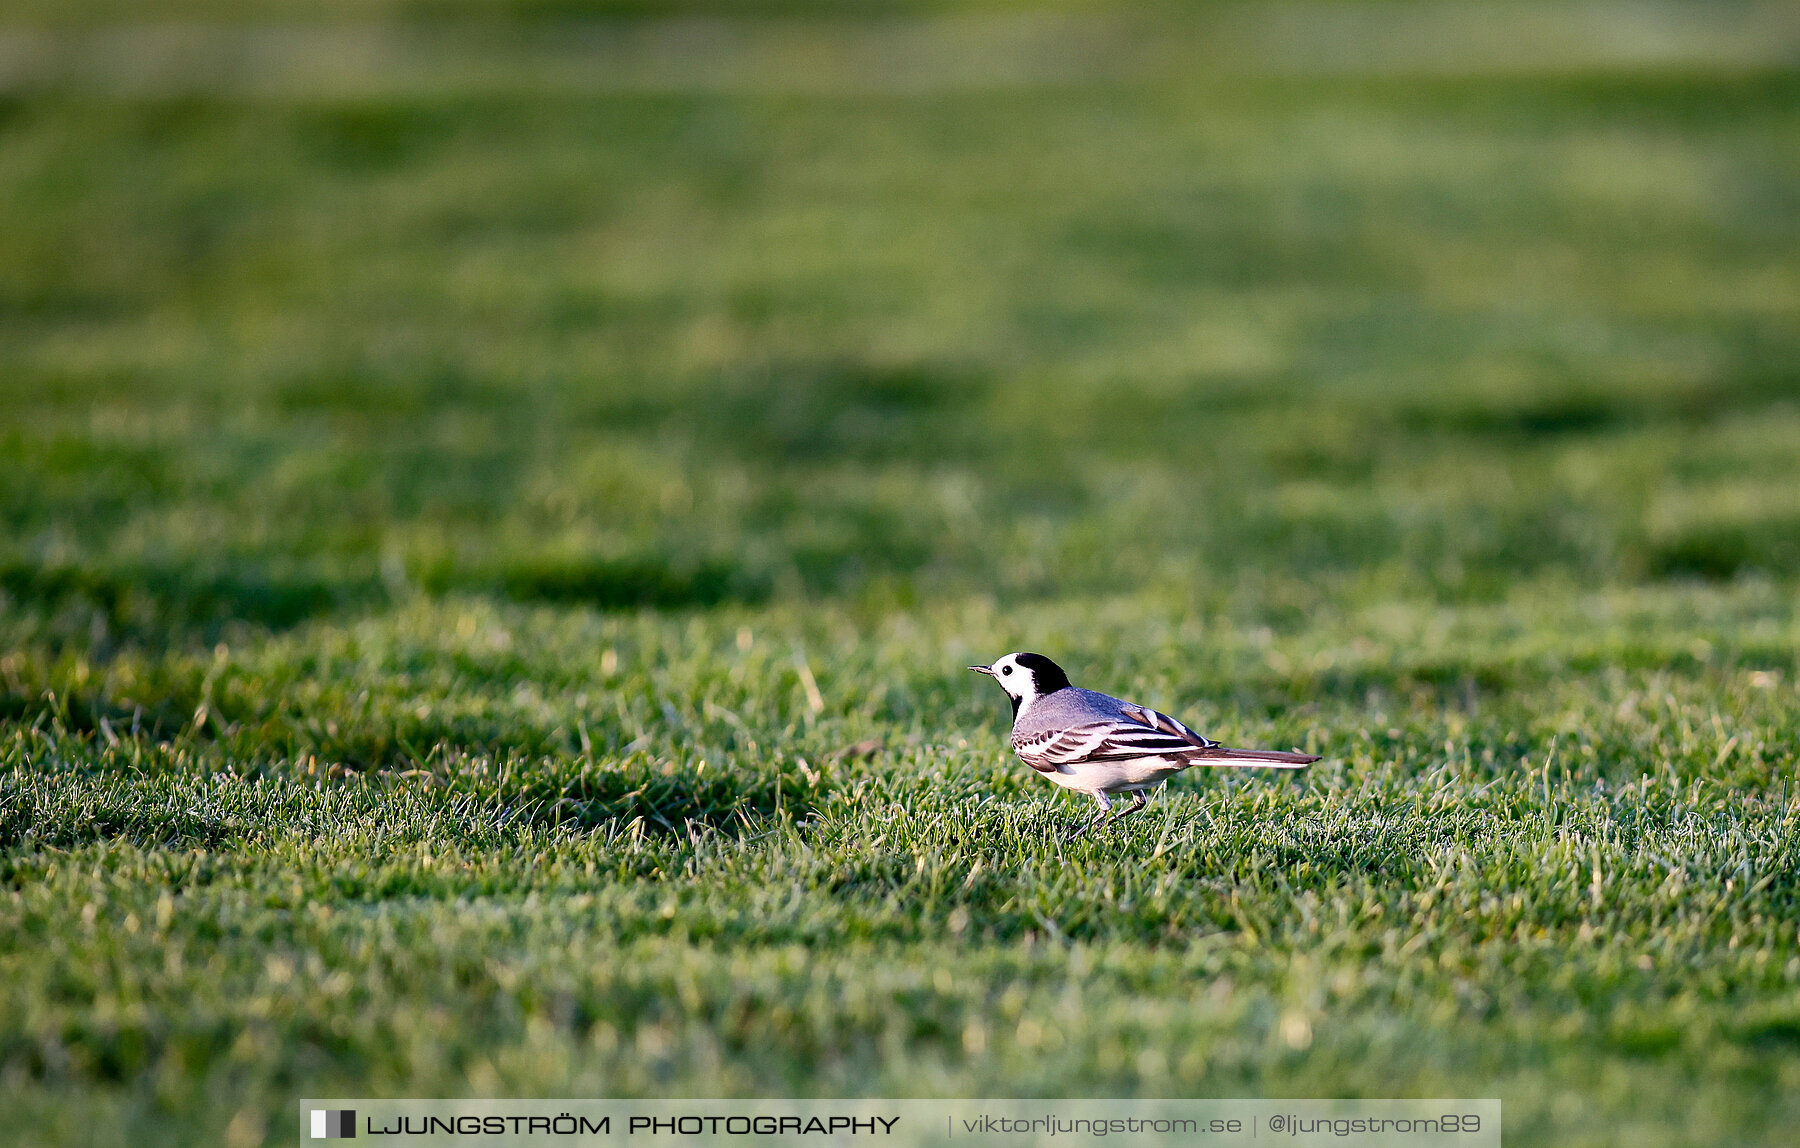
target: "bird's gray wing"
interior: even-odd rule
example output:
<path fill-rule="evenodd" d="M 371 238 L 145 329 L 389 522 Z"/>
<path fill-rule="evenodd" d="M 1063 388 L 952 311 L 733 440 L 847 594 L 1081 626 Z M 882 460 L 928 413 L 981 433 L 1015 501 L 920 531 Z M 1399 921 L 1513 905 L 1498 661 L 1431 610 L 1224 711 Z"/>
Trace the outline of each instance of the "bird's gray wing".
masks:
<path fill-rule="evenodd" d="M 1218 743 L 1201 735 L 1178 720 L 1154 710 L 1131 703 L 1121 703 L 1121 712 L 1132 721 L 1166 736 L 1186 743 L 1184 748 L 1196 748 L 1209 749 L 1217 747 Z"/>
<path fill-rule="evenodd" d="M 1130 703 L 1123 703 L 1118 718 L 1108 718 L 1054 730 L 1014 736 L 1013 745 L 1018 757 L 1039 772 L 1056 772 L 1063 766 L 1084 762 L 1118 760 L 1185 753 L 1215 747 L 1214 743 L 1172 718 Z"/>

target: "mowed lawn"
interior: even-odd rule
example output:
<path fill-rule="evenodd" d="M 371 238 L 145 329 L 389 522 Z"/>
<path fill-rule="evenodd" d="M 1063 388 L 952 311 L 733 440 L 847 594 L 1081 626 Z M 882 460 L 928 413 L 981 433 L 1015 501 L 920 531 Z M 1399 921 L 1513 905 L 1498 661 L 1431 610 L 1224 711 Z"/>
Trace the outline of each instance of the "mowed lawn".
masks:
<path fill-rule="evenodd" d="M 1800 38 L 1785 4 L 1148 5 L 466 0 L 15 3 L 0 26 L 0 1143 L 286 1144 L 299 1096 L 1499 1096 L 1510 1145 L 1789 1145 L 1800 1116 Z M 964 667 L 1016 648 L 1049 653 L 1082 683 L 1166 709 L 1220 740 L 1325 754 L 1306 775 L 1187 775 L 1117 830 L 1059 843 L 1085 807 L 1009 757 L 1003 696 Z"/>

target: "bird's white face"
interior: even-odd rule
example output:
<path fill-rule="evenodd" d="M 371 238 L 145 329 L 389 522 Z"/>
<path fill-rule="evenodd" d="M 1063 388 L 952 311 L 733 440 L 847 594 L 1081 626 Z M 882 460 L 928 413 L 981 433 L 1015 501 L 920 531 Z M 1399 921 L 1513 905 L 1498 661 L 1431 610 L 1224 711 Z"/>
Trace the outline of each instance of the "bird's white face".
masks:
<path fill-rule="evenodd" d="M 1012 700 L 1015 714 L 1026 708 L 1044 693 L 1035 670 L 1020 660 L 1024 655 L 1015 651 L 998 659 L 990 666 L 972 666 L 972 670 L 993 677 Z"/>
<path fill-rule="evenodd" d="M 1018 663 L 1018 654 L 1010 653 L 994 662 L 988 670 L 1009 696 L 1024 701 L 1033 699 L 1039 695 L 1033 672 Z"/>

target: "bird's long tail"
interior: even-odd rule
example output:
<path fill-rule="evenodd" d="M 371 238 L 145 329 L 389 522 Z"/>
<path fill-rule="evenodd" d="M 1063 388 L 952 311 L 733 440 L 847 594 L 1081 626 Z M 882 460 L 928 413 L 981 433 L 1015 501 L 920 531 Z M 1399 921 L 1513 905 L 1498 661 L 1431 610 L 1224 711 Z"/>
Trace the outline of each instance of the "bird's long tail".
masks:
<path fill-rule="evenodd" d="M 1190 764 L 1217 767 L 1250 767 L 1263 766 L 1287 769 L 1299 769 L 1319 760 L 1321 756 L 1295 752 L 1234 748 L 1222 746 L 1214 746 L 1193 754 L 1190 759 Z"/>

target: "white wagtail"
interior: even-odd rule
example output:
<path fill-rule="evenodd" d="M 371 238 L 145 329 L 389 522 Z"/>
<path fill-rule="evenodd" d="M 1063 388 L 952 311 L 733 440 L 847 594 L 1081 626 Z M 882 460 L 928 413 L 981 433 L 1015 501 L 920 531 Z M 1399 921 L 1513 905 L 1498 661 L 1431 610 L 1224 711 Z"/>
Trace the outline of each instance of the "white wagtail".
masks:
<path fill-rule="evenodd" d="M 994 677 L 1011 699 L 1014 715 L 1011 743 L 1019 759 L 1057 785 L 1091 795 L 1101 807 L 1099 814 L 1070 833 L 1070 841 L 1097 825 L 1127 816 L 1145 807 L 1148 791 L 1191 765 L 1300 769 L 1319 759 L 1317 755 L 1294 752 L 1230 748 L 1206 738 L 1180 722 L 1154 710 L 1101 693 L 1072 686 L 1065 672 L 1046 656 L 1028 652 L 1009 653 L 989 666 L 970 666 L 971 670 Z M 1111 796 L 1130 792 L 1134 804 L 1114 814 Z"/>

